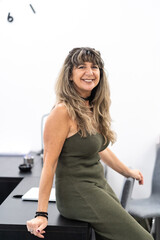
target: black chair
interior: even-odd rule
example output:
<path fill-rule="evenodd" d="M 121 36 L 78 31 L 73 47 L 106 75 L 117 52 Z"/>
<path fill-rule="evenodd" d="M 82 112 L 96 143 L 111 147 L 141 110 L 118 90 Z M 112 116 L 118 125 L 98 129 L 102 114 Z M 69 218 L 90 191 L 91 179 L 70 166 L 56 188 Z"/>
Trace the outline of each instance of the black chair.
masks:
<path fill-rule="evenodd" d="M 152 219 L 152 223 L 151 228 L 149 223 L 148 222 L 148 227 L 151 229 L 148 229 L 155 238 L 156 240 L 160 240 L 160 143 L 157 148 L 157 152 L 156 157 L 153 174 L 152 177 L 152 185 L 150 197 L 142 199 L 132 199 L 128 200 L 127 205 L 127 209 L 130 214 L 134 217 L 137 218 L 145 219 L 147 221 L 148 219 Z"/>

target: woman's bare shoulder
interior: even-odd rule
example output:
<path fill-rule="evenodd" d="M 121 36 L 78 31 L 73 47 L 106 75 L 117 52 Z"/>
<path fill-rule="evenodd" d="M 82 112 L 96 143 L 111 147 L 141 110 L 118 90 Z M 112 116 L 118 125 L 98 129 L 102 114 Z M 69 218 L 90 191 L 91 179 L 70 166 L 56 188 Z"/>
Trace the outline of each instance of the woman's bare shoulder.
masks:
<path fill-rule="evenodd" d="M 69 116 L 68 111 L 66 107 L 63 103 L 59 103 L 61 104 L 58 104 L 53 108 L 48 117 L 50 119 L 57 118 L 55 119 L 59 118 L 63 118 L 60 120 L 68 119 L 69 121 Z"/>
<path fill-rule="evenodd" d="M 69 130 L 70 126 L 70 119 L 67 108 L 66 107 L 62 102 L 61 104 L 57 104 L 52 110 L 47 118 L 46 123 L 45 122 L 46 128 L 48 125 L 50 129 L 50 127 L 59 128 L 57 129 L 62 128 L 68 128 Z"/>

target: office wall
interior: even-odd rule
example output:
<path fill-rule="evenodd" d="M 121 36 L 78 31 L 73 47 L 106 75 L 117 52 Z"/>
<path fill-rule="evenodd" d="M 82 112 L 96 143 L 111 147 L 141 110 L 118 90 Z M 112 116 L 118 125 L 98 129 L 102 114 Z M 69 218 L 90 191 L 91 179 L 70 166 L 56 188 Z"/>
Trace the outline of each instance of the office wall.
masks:
<path fill-rule="evenodd" d="M 84 0 L 78 1 L 70 0 L 66 1 L 38 0 L 23 1 L 19 0 L 2 0 L 0 4 L 0 124 L 0 153 L 10 153 L 17 152 L 26 153 L 31 150 L 37 151 L 41 149 L 40 123 L 42 115 L 49 112 L 54 104 L 55 97 L 54 92 L 54 85 L 59 71 L 65 57 L 73 47 L 82 46 L 91 46 L 101 51 L 110 83 L 112 103 L 111 108 L 111 113 L 113 121 L 113 128 L 117 133 L 117 142 L 111 148 L 124 163 L 135 168 L 140 168 L 144 174 L 145 184 L 142 188 L 136 185 L 134 192 L 135 197 L 149 196 L 150 190 L 150 182 L 155 158 L 156 144 L 159 140 L 160 132 L 160 97 L 159 93 L 160 65 L 160 39 L 159 26 L 160 18 L 159 14 L 160 4 L 158 0 L 137 0 L 133 1 L 121 0 L 110 1 L 106 0 Z M 123 177 L 108 169 L 108 181 L 120 197 L 121 188 L 123 183 Z M 8 13 L 14 18 L 13 22 L 7 22 Z M 29 4 L 33 7 L 36 13 L 34 13 Z"/>

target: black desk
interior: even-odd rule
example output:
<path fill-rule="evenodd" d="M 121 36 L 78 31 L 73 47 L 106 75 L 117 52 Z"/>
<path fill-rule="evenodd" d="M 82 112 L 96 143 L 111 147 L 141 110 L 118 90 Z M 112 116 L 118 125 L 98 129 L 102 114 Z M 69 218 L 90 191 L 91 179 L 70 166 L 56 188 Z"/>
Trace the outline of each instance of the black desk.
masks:
<path fill-rule="evenodd" d="M 37 187 L 39 184 L 39 177 L 41 172 L 42 164 L 41 159 L 37 156 L 35 156 L 34 166 L 31 173 L 20 173 L 18 167 L 23 161 L 22 157 L 8 158 L 0 157 L 0 192 L 3 185 L 6 181 L 9 186 L 12 181 L 12 187 L 15 185 L 14 189 L 2 203 L 0 206 L 0 240 L 25 240 L 38 239 L 29 233 L 26 228 L 26 221 L 33 218 L 35 212 L 37 208 L 37 202 L 25 201 L 13 197 L 16 195 L 22 195 L 32 187 Z M 73 221 L 66 219 L 60 215 L 56 207 L 56 203 L 49 203 L 48 210 L 49 215 L 49 219 L 48 226 L 46 230 L 45 239 L 64 240 L 86 240 L 90 239 L 91 235 L 91 229 L 88 223 L 77 221 Z"/>

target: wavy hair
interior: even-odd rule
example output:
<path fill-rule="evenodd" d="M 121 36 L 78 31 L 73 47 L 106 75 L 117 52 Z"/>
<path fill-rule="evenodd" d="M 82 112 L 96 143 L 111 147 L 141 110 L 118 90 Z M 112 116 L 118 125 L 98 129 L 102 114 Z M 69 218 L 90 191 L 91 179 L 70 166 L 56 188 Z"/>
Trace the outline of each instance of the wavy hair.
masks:
<path fill-rule="evenodd" d="M 96 134 L 98 130 L 105 138 L 105 142 L 109 141 L 113 144 L 116 138 L 114 133 L 111 129 L 111 119 L 109 109 L 111 103 L 110 96 L 110 91 L 108 82 L 106 74 L 104 68 L 104 63 L 101 57 L 100 52 L 92 48 L 86 47 L 82 48 L 75 48 L 71 50 L 65 60 L 57 80 L 56 87 L 56 99 L 57 103 L 64 103 L 68 110 L 70 116 L 77 124 L 79 130 L 82 137 L 86 137 L 88 132 L 91 136 L 91 134 Z M 91 98 L 90 105 L 87 109 L 84 103 L 85 100 L 81 98 L 78 93 L 74 86 L 73 81 L 69 80 L 71 79 L 72 71 L 74 66 L 77 67 L 85 62 L 90 62 L 99 66 L 100 72 L 100 80 L 97 86 L 93 89 L 91 93 Z"/>

